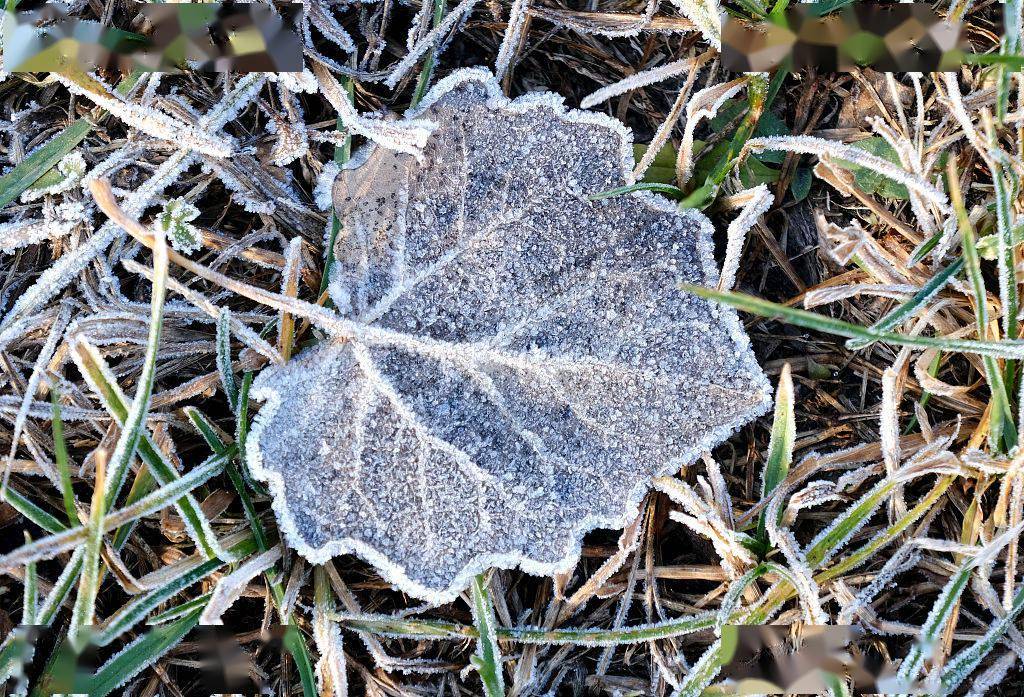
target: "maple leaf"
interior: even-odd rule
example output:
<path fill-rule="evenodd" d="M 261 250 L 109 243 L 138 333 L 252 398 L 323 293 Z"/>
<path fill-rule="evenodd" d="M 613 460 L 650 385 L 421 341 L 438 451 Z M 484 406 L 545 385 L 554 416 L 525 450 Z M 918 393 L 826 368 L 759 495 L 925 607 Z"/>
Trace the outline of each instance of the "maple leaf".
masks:
<path fill-rule="evenodd" d="M 437 124 L 420 159 L 371 144 L 356 154 L 334 183 L 334 204 L 342 225 L 330 287 L 331 298 L 351 330 L 258 375 L 252 394 L 264 403 L 248 447 L 251 471 L 271 485 L 276 512 L 290 544 L 314 563 L 352 551 L 375 565 L 386 579 L 412 595 L 437 602 L 453 599 L 474 575 L 492 566 L 545 574 L 568 570 L 577 561 L 583 534 L 597 527 L 621 527 L 635 515 L 652 477 L 676 472 L 768 407 L 771 393 L 734 312 L 679 290 L 680 283 L 716 285 L 710 222 L 697 211 L 680 211 L 665 199 L 641 192 L 594 202 L 588 196 L 629 183 L 633 164 L 631 136 L 623 124 L 606 116 L 566 110 L 553 94 L 532 94 L 509 101 L 486 70 L 460 70 L 436 86 L 412 116 Z"/>

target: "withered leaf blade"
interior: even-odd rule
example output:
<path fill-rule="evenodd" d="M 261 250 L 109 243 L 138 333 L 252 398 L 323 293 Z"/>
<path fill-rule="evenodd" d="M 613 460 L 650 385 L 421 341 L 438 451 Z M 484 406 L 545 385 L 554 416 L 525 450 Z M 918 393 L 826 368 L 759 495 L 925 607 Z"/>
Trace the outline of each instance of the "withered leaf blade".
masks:
<path fill-rule="evenodd" d="M 620 527 L 634 515 L 651 479 L 685 466 L 769 406 L 771 392 L 733 312 L 678 290 L 680 282 L 715 285 L 710 223 L 700 214 L 643 193 L 591 202 L 587 195 L 626 184 L 633 164 L 630 133 L 616 120 L 594 114 L 566 111 L 555 96 L 533 94 L 509 102 L 486 70 L 464 70 L 439 83 L 415 115 L 437 123 L 421 159 L 371 146 L 358 154 L 334 184 L 335 205 L 343 226 L 330 292 L 339 312 L 357 328 L 353 336 L 324 343 L 283 366 L 265 369 L 255 382 L 253 396 L 264 401 L 248 447 L 251 470 L 271 484 L 276 510 L 289 543 L 313 562 L 352 551 L 374 564 L 386 579 L 412 595 L 438 602 L 453 599 L 475 574 L 491 566 L 548 574 L 569 569 L 578 558 L 582 535 L 597 527 Z"/>

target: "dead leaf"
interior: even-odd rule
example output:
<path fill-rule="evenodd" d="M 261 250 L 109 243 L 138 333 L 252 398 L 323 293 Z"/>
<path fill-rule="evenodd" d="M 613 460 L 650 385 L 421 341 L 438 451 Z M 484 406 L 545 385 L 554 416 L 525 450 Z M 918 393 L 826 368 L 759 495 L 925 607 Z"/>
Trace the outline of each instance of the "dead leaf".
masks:
<path fill-rule="evenodd" d="M 280 522 L 290 544 L 315 563 L 352 551 L 374 564 L 388 581 L 416 596 L 436 602 L 454 599 L 474 575 L 492 566 L 548 575 L 570 568 L 579 556 L 582 535 L 597 527 L 620 527 L 634 518 L 653 476 L 675 473 L 770 405 L 770 391 L 734 313 L 679 290 L 680 283 L 716 284 L 710 225 L 705 216 L 644 192 L 592 201 L 587 196 L 629 183 L 633 163 L 630 133 L 614 118 L 566 110 L 553 94 L 532 94 L 509 102 L 486 70 L 463 70 L 440 82 L 411 117 L 437 123 L 420 159 L 372 145 L 357 154 L 335 183 L 335 204 L 345 235 L 338 241 L 330 294 L 352 332 L 260 373 L 251 395 L 265 401 L 247 448 L 252 472 L 270 483 Z"/>

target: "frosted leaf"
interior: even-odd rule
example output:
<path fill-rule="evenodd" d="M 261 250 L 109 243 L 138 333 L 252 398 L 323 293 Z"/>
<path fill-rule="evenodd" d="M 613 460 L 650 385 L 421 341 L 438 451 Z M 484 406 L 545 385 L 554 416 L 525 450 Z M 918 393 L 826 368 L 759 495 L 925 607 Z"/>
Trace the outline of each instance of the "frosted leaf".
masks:
<path fill-rule="evenodd" d="M 167 201 L 155 222 L 175 250 L 183 254 L 190 254 L 202 248 L 202 232 L 191 223 L 199 214 L 199 210 L 192 204 L 181 198 L 175 198 Z"/>
<path fill-rule="evenodd" d="M 549 574 L 568 570 L 579 556 L 582 534 L 597 527 L 621 527 L 634 517 L 653 477 L 675 472 L 768 407 L 771 393 L 734 313 L 677 289 L 684 282 L 713 286 L 717 281 L 708 219 L 644 192 L 592 202 L 587 195 L 629 183 L 633 163 L 630 133 L 617 120 L 564 108 L 556 97 L 534 94 L 509 102 L 487 70 L 461 70 L 437 85 L 410 118 L 423 116 L 438 124 L 419 159 L 370 144 L 354 156 L 335 182 L 334 203 L 345 234 L 338 238 L 330 291 L 346 335 L 308 350 L 286 365 L 264 370 L 254 384 L 252 396 L 265 401 L 254 428 L 248 455 L 253 473 L 270 483 L 279 520 L 290 544 L 315 563 L 353 551 L 377 566 L 387 579 L 412 595 L 436 602 L 453 599 L 475 573 L 492 566 Z"/>

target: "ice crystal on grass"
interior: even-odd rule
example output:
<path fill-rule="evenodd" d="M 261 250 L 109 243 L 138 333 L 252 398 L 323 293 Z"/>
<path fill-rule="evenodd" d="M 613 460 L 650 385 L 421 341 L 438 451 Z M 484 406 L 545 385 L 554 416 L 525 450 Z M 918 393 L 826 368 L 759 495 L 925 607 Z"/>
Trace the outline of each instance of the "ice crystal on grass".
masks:
<path fill-rule="evenodd" d="M 155 222 L 175 250 L 184 254 L 193 253 L 202 247 L 202 232 L 190 222 L 199 216 L 199 210 L 194 205 L 180 198 L 168 200 Z"/>
<path fill-rule="evenodd" d="M 578 558 L 582 534 L 596 527 L 620 527 L 634 517 L 653 476 L 672 474 L 767 408 L 770 392 L 734 313 L 679 290 L 680 283 L 717 284 L 708 220 L 644 192 L 592 202 L 588 195 L 630 183 L 631 140 L 627 129 L 611 118 L 567 110 L 549 94 L 534 94 L 509 102 L 486 70 L 464 70 L 439 83 L 415 114 L 437 124 L 420 159 L 369 144 L 341 171 L 334 188 L 335 209 L 342 223 L 330 291 L 346 334 L 259 375 L 251 394 L 265 402 L 251 435 L 251 470 L 272 484 L 277 514 L 291 544 L 314 562 L 352 551 L 374 563 L 387 579 L 413 595 L 435 601 L 451 599 L 487 566 L 514 567 L 543 575 L 565 570 Z"/>
<path fill-rule="evenodd" d="M 55 205 L 49 202 L 44 203 L 42 219 L 30 219 L 0 224 L 0 255 L 12 253 L 31 244 L 36 244 L 47 239 L 54 239 L 66 236 L 86 219 L 87 213 L 85 206 L 79 201 L 68 201 Z"/>
<path fill-rule="evenodd" d="M 61 159 L 56 167 L 57 173 L 62 177 L 57 183 L 37 188 L 29 188 L 21 196 L 21 202 L 29 202 L 40 199 L 47 195 L 55 195 L 69 190 L 82 180 L 87 167 L 85 160 L 81 153 L 77 151 L 73 151 Z"/>

